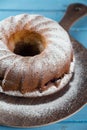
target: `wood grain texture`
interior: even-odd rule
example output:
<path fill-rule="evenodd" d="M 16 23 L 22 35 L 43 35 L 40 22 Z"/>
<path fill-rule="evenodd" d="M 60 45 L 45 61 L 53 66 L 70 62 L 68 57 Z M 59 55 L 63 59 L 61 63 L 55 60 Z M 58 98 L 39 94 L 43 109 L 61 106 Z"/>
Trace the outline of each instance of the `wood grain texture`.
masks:
<path fill-rule="evenodd" d="M 55 20 L 61 21 L 60 20 L 63 16 L 65 12 L 68 5 L 75 2 L 76 3 L 82 3 L 87 5 L 87 0 L 54 0 L 37 0 L 37 3 L 36 0 L 20 0 L 21 2 L 21 6 L 20 3 L 18 0 L 11 1 L 11 0 L 4 1 L 6 0 L 0 0 L 0 20 L 5 19 L 3 18 L 7 17 L 11 15 L 14 15 L 22 13 L 38 13 L 42 15 L 44 15 Z M 44 127 L 40 128 L 35 128 L 35 130 L 49 130 L 47 129 L 54 130 L 74 130 L 87 130 L 87 106 L 85 106 L 82 110 L 73 116 L 59 123 L 58 123 Z M 73 37 L 79 41 L 86 47 L 87 47 L 87 17 L 84 17 L 79 21 L 70 29 L 70 33 Z M 1 125 L 0 130 L 19 130 L 18 128 L 2 127 Z M 28 130 L 33 130 L 33 128 L 32 128 Z"/>
<path fill-rule="evenodd" d="M 76 4 L 70 4 L 67 9 L 65 14 L 61 21 L 59 22 L 62 27 L 67 31 L 69 31 L 70 27 L 78 20 L 82 17 L 87 15 L 87 6 L 83 4 L 78 3 Z"/>

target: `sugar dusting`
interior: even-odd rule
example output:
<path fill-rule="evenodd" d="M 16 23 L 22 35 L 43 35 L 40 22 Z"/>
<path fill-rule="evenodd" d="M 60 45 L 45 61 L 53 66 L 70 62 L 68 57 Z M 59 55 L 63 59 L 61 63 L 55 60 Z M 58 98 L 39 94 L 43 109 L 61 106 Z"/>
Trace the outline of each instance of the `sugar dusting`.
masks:
<path fill-rule="evenodd" d="M 67 104 L 71 106 L 71 105 L 70 101 L 72 100 L 76 97 L 78 89 L 79 89 L 79 85 L 78 84 L 82 81 L 80 80 L 81 78 L 79 74 L 80 73 L 82 68 L 81 65 L 75 70 L 75 75 L 74 79 L 75 81 L 70 83 L 70 85 L 72 85 L 72 87 L 70 87 L 68 91 L 61 97 L 57 99 L 50 102 L 38 105 L 24 105 L 14 104 L 8 103 L 1 101 L 0 102 L 0 111 L 3 111 L 7 114 L 13 114 L 13 116 L 16 115 L 14 116 L 25 117 L 29 117 L 30 121 L 33 117 L 34 120 L 36 117 L 39 118 L 41 117 L 41 118 L 45 116 L 45 120 L 48 117 L 52 116 L 53 111 L 57 109 L 58 110 L 59 108 L 59 110 L 61 109 L 62 110 L 67 107 Z M 79 82 L 75 82 L 76 81 L 77 81 Z M 75 87 L 76 86 L 78 87 Z"/>
<path fill-rule="evenodd" d="M 49 86 L 48 90 L 44 91 L 41 93 L 37 90 L 36 91 L 23 94 L 18 91 L 3 91 L 2 87 L 0 85 L 0 92 L 4 93 L 8 95 L 10 95 L 22 97 L 32 97 L 43 96 L 51 94 L 56 92 L 60 90 L 65 86 L 66 86 L 66 85 L 69 81 L 71 78 L 74 71 L 74 66 L 75 58 L 73 62 L 71 62 L 69 73 L 64 75 L 64 76 L 61 80 L 60 84 L 57 83 L 59 80 L 54 82 L 56 82 L 56 84 L 58 84 L 58 86 L 55 86 L 55 83 L 53 83 L 48 84 Z"/>
<path fill-rule="evenodd" d="M 34 105 L 22 105 L 15 103 L 17 104 L 14 104 L 6 102 L 3 100 L 0 101 L 0 113 L 2 116 L 1 118 L 3 123 L 5 124 L 5 123 L 9 124 L 9 121 L 7 118 L 9 116 L 10 120 L 12 117 L 12 121 L 11 119 L 10 122 L 14 122 L 14 115 L 17 119 L 18 116 L 21 121 L 21 122 L 25 123 L 26 126 L 26 122 L 24 122 L 24 118 L 25 120 L 27 116 L 29 120 L 30 123 L 31 119 L 33 122 L 32 117 L 34 120 L 37 119 L 41 120 L 42 116 L 43 118 L 44 116 L 46 121 L 46 118 L 51 117 L 52 117 L 52 115 L 55 109 L 56 110 L 64 110 L 64 108 L 67 108 L 67 103 L 71 108 L 71 102 L 70 101 L 76 98 L 78 89 L 79 89 L 79 85 L 82 81 L 81 80 L 81 76 L 80 74 L 82 67 L 80 62 L 75 71 L 74 82 L 70 82 L 69 85 L 73 86 L 69 88 L 69 89 L 63 96 L 56 99 L 50 102 L 42 104 L 36 105 L 38 104 Z M 70 81 L 71 74 L 69 74 L 67 78 L 66 78 L 65 79 L 65 81 L 69 81 L 67 80 L 66 79 L 70 78 L 69 79 Z M 67 55 L 68 53 L 68 52 L 70 48 L 69 49 L 66 45 L 65 47 L 67 51 Z M 51 90 L 53 93 L 54 88 L 50 88 Z M 63 31 L 61 31 L 63 37 L 66 35 L 63 35 Z M 59 89 L 63 88 L 59 86 L 58 89 Z M 9 29 L 8 25 L 6 25 L 8 29 Z M 20 94 L 17 91 L 18 95 Z M 23 22 L 24 24 L 24 20 L 23 18 Z M 2 88 L 0 88 L 1 90 L 2 92 Z M 50 94 L 51 92 L 47 93 Z M 20 20 L 20 15 L 19 18 Z M 62 37 L 60 40 L 61 41 Z M 40 96 L 42 95 L 37 95 Z M 21 101 L 21 96 L 20 99 Z M 65 78 L 66 76 L 65 74 Z M 5 27 L 5 24 L 4 25 Z M 13 27 L 14 29 L 14 26 Z M 76 81 L 78 82 L 75 82 Z M 12 92 L 11 93 L 12 95 Z M 68 109 L 67 110 L 68 112 Z"/>
<path fill-rule="evenodd" d="M 19 81 L 24 76 L 21 74 L 25 73 L 25 78 L 23 82 L 25 83 L 26 81 L 26 77 L 28 77 L 28 81 L 30 84 L 32 80 L 33 81 L 31 85 L 31 86 L 26 85 L 29 87 L 30 87 L 35 85 L 35 89 L 38 85 L 38 81 L 37 84 L 33 84 L 38 80 L 36 79 L 40 79 L 42 73 L 44 72 L 46 74 L 42 76 L 42 79 L 45 79 L 50 76 L 49 75 L 54 78 L 55 72 L 57 72 L 60 74 L 62 69 L 66 64 L 66 63 L 70 61 L 71 57 L 72 49 L 71 43 L 68 35 L 66 31 L 55 21 L 45 17 L 39 15 L 35 15 L 21 14 L 23 15 L 19 15 L 12 17 L 10 17 L 0 22 L 0 35 L 2 39 L 3 39 L 4 36 L 4 39 L 9 40 L 10 36 L 18 31 L 25 30 L 33 31 L 39 33 L 44 37 L 47 43 L 47 45 L 44 51 L 44 53 L 40 53 L 43 55 L 35 55 L 37 56 L 30 58 L 32 59 L 30 62 L 30 59 L 25 59 L 25 62 L 23 63 L 23 67 L 21 67 L 21 73 Z M 16 59 L 19 59 L 20 57 L 20 56 L 15 54 L 13 55 L 9 52 L 12 56 L 12 57 L 9 57 L 7 62 L 6 69 L 12 70 L 11 75 L 9 70 L 8 73 L 5 77 L 5 79 L 3 79 L 4 83 L 6 82 L 6 78 L 7 80 L 10 73 L 11 76 L 12 74 L 15 75 L 14 78 L 16 78 L 19 72 L 19 71 L 15 74 L 14 74 L 15 70 L 18 70 L 19 70 L 20 66 L 20 62 L 17 63 L 17 66 L 14 68 L 11 67 L 15 65 Z M 2 55 L 0 57 L 1 63 L 0 61 L 1 68 L 1 72 L 3 69 L 3 63 L 4 61 Z M 13 57 L 14 55 L 16 55 L 15 62 L 12 63 L 14 64 L 9 65 L 9 63 Z M 21 96 L 25 96 L 30 95 L 30 94 L 23 95 L 22 95 L 15 92 L 14 93 L 13 95 Z M 5 51 L 3 49 L 0 53 L 4 55 L 7 57 L 8 55 L 8 53 L 5 55 Z M 9 46 L 11 44 L 12 48 L 12 49 L 14 48 L 14 44 L 12 44 L 12 40 L 10 44 L 10 42 L 9 41 Z M 34 94 L 31 94 L 31 95 L 31 96 L 36 94 L 40 96 L 43 95 L 37 92 Z M 16 79 L 13 82 L 13 86 L 16 84 L 19 84 L 18 80 L 15 84 Z M 68 79 L 67 77 L 71 77 L 69 73 L 69 76 L 67 76 L 65 75 L 67 81 L 67 83 L 70 78 Z M 3 44 L 5 43 L 6 47 L 8 43 L 6 41 L 6 43 L 2 40 Z M 10 77 L 9 82 L 9 86 L 12 79 Z M 45 93 L 46 95 L 51 92 L 45 91 L 48 93 Z M 24 66 L 28 65 L 29 63 L 29 68 Z M 54 88 L 52 91 L 55 90 L 56 92 L 56 90 L 55 86 Z M 29 70 L 33 70 L 31 74 Z M 65 80 L 63 80 L 64 84 L 66 84 Z M 6 52 L 8 52 L 8 48 L 7 50 L 6 48 Z M 9 92 L 9 94 L 12 94 L 12 92 Z M 32 75 L 34 75 L 34 78 L 31 76 Z M 37 61 L 35 60 L 34 59 L 34 58 L 38 60 Z M 1 50 L 3 48 L 1 47 L 0 47 Z M 32 62 L 33 59 L 33 64 Z M 50 72 L 52 71 L 53 73 Z M 37 74 L 38 71 L 38 76 Z M 48 90 L 51 91 L 50 89 Z M 1 91 L 3 92 L 2 89 Z M 4 64 L 6 64 L 5 62 Z M 23 86 L 22 84 L 21 86 Z M 50 81 L 50 78 L 49 79 Z M 43 80 L 42 81 L 43 83 Z M 3 84 L 2 85 L 3 87 Z M 43 94 L 44 96 L 44 93 Z"/>
<path fill-rule="evenodd" d="M 61 80 L 60 84 L 57 86 L 56 87 L 54 83 L 47 84 L 49 85 L 49 86 L 48 90 L 44 91 L 41 93 L 37 90 L 36 91 L 23 94 L 18 91 L 3 91 L 2 87 L 0 85 L 0 92 L 4 93 L 8 95 L 10 95 L 22 97 L 34 97 L 48 95 L 56 92 L 60 90 L 68 83 L 71 78 L 74 71 L 74 63 L 76 61 L 74 61 L 72 62 L 71 63 L 69 73 L 64 75 L 64 76 Z M 57 83 L 59 80 L 54 82 L 56 82 L 56 84 L 59 84 Z"/>

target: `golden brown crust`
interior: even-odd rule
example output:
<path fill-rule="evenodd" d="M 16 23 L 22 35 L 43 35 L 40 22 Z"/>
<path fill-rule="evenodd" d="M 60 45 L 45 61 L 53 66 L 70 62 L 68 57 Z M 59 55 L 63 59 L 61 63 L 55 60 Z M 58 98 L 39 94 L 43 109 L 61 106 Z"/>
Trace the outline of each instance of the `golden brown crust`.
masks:
<path fill-rule="evenodd" d="M 11 17 L 5 20 L 0 23 L 0 32 L 4 27 L 4 31 L 0 34 L 1 39 L 0 42 L 0 67 L 1 73 L 0 71 L 0 76 L 3 80 L 2 81 L 2 87 L 4 91 L 6 91 L 13 90 L 11 91 L 17 90 L 21 92 L 22 93 L 30 92 L 36 90 L 36 89 L 45 90 L 44 85 L 48 83 L 50 81 L 54 79 L 58 79 L 59 78 L 69 71 L 71 60 L 72 62 L 73 53 L 71 44 L 69 38 L 67 34 L 56 22 L 41 16 L 27 15 L 18 15 L 20 16 Z M 21 51 L 20 53 L 17 47 L 15 50 L 16 44 L 22 46 L 22 40 L 24 45 L 26 43 L 30 48 L 30 44 L 31 46 L 36 46 L 36 47 L 39 51 L 35 56 L 35 54 L 27 56 L 20 56 Z M 4 26 L 4 24 L 5 23 L 8 25 Z M 31 45 L 31 40 L 33 44 L 34 45 Z"/>

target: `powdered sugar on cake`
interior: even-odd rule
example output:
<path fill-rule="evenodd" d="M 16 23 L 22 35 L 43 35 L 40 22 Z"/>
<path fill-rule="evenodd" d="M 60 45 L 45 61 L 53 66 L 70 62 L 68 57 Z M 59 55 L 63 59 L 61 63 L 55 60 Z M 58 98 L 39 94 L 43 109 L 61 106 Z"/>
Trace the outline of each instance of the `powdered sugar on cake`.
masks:
<path fill-rule="evenodd" d="M 22 94 L 18 91 L 3 91 L 2 87 L 0 85 L 0 92 L 4 93 L 8 95 L 16 96 L 23 97 L 32 97 L 43 96 L 52 94 L 60 90 L 64 87 L 66 86 L 66 85 L 70 80 L 73 74 L 74 70 L 74 66 L 75 58 L 73 62 L 71 62 L 69 73 L 64 75 L 64 76 L 61 80 L 60 84 L 57 86 L 55 86 L 55 83 L 51 83 L 47 85 L 51 86 L 47 89 L 49 90 L 43 91 L 41 94 L 37 89 L 36 91 L 23 94 Z M 57 83 L 59 81 L 56 81 L 56 85 Z"/>
<path fill-rule="evenodd" d="M 37 89 L 39 85 L 39 89 L 40 88 L 53 79 L 58 77 L 59 78 L 64 74 L 65 74 L 61 81 L 60 85 L 58 86 L 63 86 L 67 84 L 72 76 L 72 73 L 66 74 L 64 73 L 68 73 L 69 66 L 70 64 L 73 51 L 71 43 L 68 35 L 66 31 L 55 21 L 45 17 L 38 15 L 33 15 L 23 14 L 21 15 L 13 16 L 6 19 L 0 22 L 0 29 L 2 33 L 0 33 L 0 35 L 2 39 L 3 44 L 7 45 L 5 46 L 10 46 L 6 50 L 6 55 L 4 49 L 3 51 L 1 47 L 0 59 L 1 71 L 0 75 L 2 78 L 2 85 L 1 92 L 5 93 L 9 95 L 20 96 L 34 96 L 32 97 L 37 96 L 49 95 L 49 93 L 52 93 L 59 90 L 59 89 L 63 87 L 55 87 L 55 85 L 51 83 L 49 84 L 51 88 L 42 93 L 38 92 L 39 91 L 31 92 Z M 46 46 L 43 51 L 39 54 L 34 56 L 28 57 L 30 56 L 25 57 L 21 56 L 21 54 L 18 55 L 14 53 L 14 49 L 17 43 L 19 44 L 21 40 L 21 36 L 24 43 L 25 39 L 25 36 L 27 36 L 23 34 L 27 34 L 25 30 L 28 30 L 30 36 L 30 32 L 34 31 L 34 33 L 36 33 L 40 34 L 40 36 L 44 38 L 44 46 Z M 4 41 L 3 40 L 3 36 L 5 40 L 6 38 L 6 42 Z M 8 56 L 8 50 L 12 50 L 10 51 Z M 6 58 L 2 57 L 4 54 Z M 27 40 L 30 37 L 26 37 Z M 16 32 L 17 34 L 17 39 L 16 36 Z M 4 65 L 5 66 L 7 67 L 5 69 Z M 14 91 L 14 90 L 18 90 L 19 91 Z M 23 32 L 22 33 L 22 34 L 19 33 Z M 22 59 L 19 58 L 23 57 L 22 58 Z M 21 94 L 24 93 L 26 94 Z"/>

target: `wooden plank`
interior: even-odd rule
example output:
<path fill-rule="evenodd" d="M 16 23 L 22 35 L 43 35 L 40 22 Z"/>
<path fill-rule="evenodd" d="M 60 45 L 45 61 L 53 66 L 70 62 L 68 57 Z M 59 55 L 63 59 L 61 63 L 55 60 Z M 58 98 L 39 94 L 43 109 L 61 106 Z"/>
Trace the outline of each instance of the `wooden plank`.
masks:
<path fill-rule="evenodd" d="M 3 20 L 4 18 L 8 18 L 7 17 L 16 15 L 24 13 L 34 14 L 38 14 L 43 15 L 47 17 L 58 21 L 59 20 L 63 17 L 64 13 L 60 11 L 61 12 L 50 12 L 52 11 L 48 12 L 34 11 L 16 11 L 12 12 L 8 11 L 2 12 L 4 11 L 0 11 L 0 20 Z"/>
<path fill-rule="evenodd" d="M 57 124 L 53 124 L 48 126 L 45 126 L 37 128 L 29 128 L 26 130 L 82 130 L 87 130 L 87 123 L 83 122 L 85 123 L 69 123 L 59 124 L 61 123 Z M 15 128 L 2 126 L 1 125 L 0 130 L 25 130 L 27 129 L 26 128 L 22 128 L 18 129 L 20 128 Z"/>
<path fill-rule="evenodd" d="M 23 0 L 19 0 L 21 1 L 19 3 L 18 0 L 10 1 L 12 0 L 0 0 L 0 9 L 23 9 L 28 10 L 26 9 L 35 10 L 61 10 L 61 9 L 65 10 L 68 5 L 69 4 L 74 3 L 78 3 L 79 2 L 80 3 L 87 4 L 87 1 L 85 0 L 78 0 L 80 1 L 76 0 L 62 0 L 64 1 L 58 0 L 36 0 L 38 1 L 34 0 L 25 0 L 27 1 Z"/>

